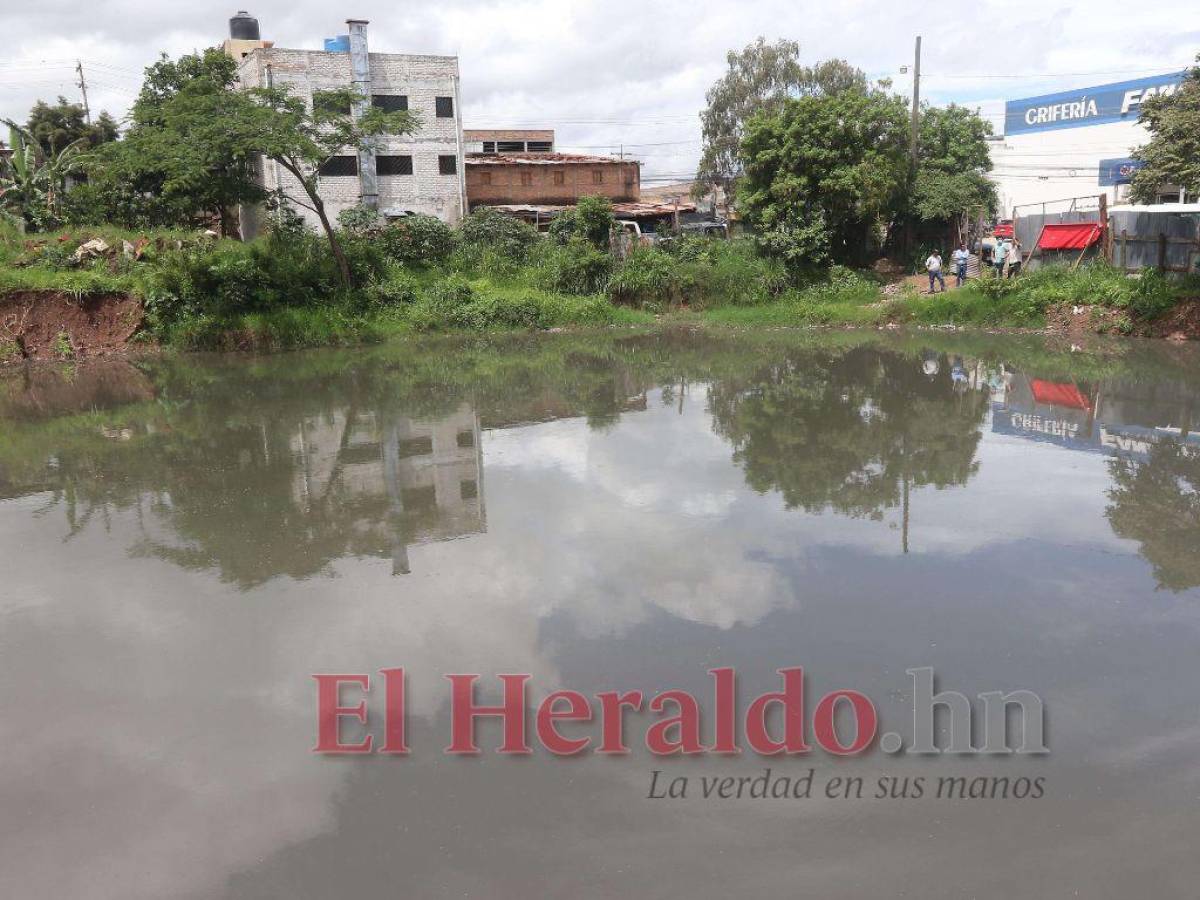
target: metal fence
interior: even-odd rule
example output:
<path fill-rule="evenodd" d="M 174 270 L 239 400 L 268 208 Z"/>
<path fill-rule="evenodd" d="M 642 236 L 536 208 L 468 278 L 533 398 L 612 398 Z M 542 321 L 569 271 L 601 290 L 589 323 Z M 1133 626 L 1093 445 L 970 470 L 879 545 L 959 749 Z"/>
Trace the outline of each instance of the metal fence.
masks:
<path fill-rule="evenodd" d="M 1116 210 L 1109 216 L 1111 263 L 1127 271 L 1136 271 L 1145 268 L 1157 268 L 1163 271 L 1191 272 L 1200 270 L 1200 214 L 1152 211 Z"/>
<path fill-rule="evenodd" d="M 1013 233 L 1024 249 L 1026 270 L 1057 262 L 1078 263 L 1084 259 L 1104 256 L 1111 264 L 1130 272 L 1149 268 L 1177 272 L 1200 272 L 1200 212 L 1153 209 L 1116 209 L 1109 213 L 1104 197 L 1092 195 L 1013 207 Z M 1086 222 L 1105 223 L 1107 230 L 1102 241 L 1084 251 L 1045 251 L 1035 249 L 1044 225 Z"/>

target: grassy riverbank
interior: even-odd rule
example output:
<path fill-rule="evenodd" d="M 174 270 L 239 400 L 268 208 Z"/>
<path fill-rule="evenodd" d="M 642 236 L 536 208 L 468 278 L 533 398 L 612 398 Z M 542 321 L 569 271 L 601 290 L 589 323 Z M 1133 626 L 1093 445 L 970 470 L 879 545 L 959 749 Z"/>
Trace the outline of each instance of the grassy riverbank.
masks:
<path fill-rule="evenodd" d="M 324 239 L 289 227 L 244 244 L 190 232 L 135 233 L 100 227 L 22 237 L 11 231 L 0 235 L 0 358 L 80 353 L 124 339 L 128 308 L 98 341 L 74 332 L 82 326 L 62 311 L 91 302 L 85 321 L 104 319 L 96 304 L 109 298 L 137 298 L 144 314 L 136 338 L 183 349 L 276 349 L 375 342 L 417 332 L 475 332 L 650 324 L 673 317 L 693 323 L 752 328 L 795 326 L 953 325 L 1037 330 L 1051 324 L 1078 330 L 1130 334 L 1196 330 L 1196 315 L 1177 315 L 1187 300 L 1200 297 L 1200 278 L 1169 278 L 1150 271 L 1130 278 L 1100 263 L 1073 270 L 1049 267 L 1005 282 L 988 275 L 944 294 L 920 294 L 907 282 L 888 284 L 877 274 L 838 267 L 800 274 L 759 253 L 751 239 L 724 241 L 682 237 L 663 248 L 639 248 L 620 261 L 605 249 L 608 222 L 588 222 L 585 211 L 547 237 L 494 213 L 474 214 L 458 231 L 422 218 L 391 226 L 344 227 L 341 238 L 354 273 L 353 285 L 344 285 Z"/>

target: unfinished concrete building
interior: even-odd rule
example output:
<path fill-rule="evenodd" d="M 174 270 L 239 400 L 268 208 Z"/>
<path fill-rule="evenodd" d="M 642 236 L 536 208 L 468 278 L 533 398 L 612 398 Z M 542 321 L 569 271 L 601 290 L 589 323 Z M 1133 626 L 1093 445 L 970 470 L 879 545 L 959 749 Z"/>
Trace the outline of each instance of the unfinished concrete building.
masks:
<path fill-rule="evenodd" d="M 370 151 L 349 149 L 329 159 L 320 169 L 320 192 L 332 219 L 344 210 L 359 205 L 375 208 L 388 219 L 418 213 L 435 216 L 453 225 L 459 221 L 467 208 L 458 57 L 368 52 L 366 20 L 347 20 L 348 34 L 326 40 L 324 51 L 271 47 L 268 42 L 250 39 L 244 22 L 234 49 L 239 56 L 238 74 L 242 87 L 285 87 L 310 105 L 321 92 L 353 86 L 374 106 L 389 111 L 409 110 L 417 114 L 420 125 L 413 134 L 381 136 Z M 302 197 L 302 188 L 291 175 L 268 159 L 261 167 L 264 188 Z M 251 238 L 261 227 L 261 212 L 243 210 L 243 234 Z M 313 228 L 320 226 L 313 211 L 293 203 L 294 210 Z"/>

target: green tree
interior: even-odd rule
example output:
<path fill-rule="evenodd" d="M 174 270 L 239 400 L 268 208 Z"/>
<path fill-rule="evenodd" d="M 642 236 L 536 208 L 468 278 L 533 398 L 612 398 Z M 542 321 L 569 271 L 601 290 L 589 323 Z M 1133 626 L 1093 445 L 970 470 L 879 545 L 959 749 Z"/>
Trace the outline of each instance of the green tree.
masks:
<path fill-rule="evenodd" d="M 321 168 L 335 155 L 371 149 L 383 134 L 399 135 L 413 132 L 419 120 L 409 111 L 386 112 L 369 104 L 353 87 L 323 91 L 324 101 L 310 108 L 303 99 L 290 93 L 286 88 L 258 88 L 243 92 L 234 92 L 207 107 L 214 139 L 223 134 L 243 159 L 261 155 L 279 164 L 291 178 L 283 180 L 279 199 L 311 210 L 318 217 L 345 284 L 350 285 L 352 278 L 349 262 L 319 193 Z"/>
<path fill-rule="evenodd" d="M 82 137 L 52 153 L 44 152 L 34 136 L 27 130 L 8 119 L 0 119 L 10 130 L 11 155 L 0 157 L 0 207 L 8 217 L 42 230 L 51 229 L 61 224 L 61 208 L 64 195 L 67 175 L 76 170 L 86 138 Z"/>
<path fill-rule="evenodd" d="M 785 100 L 774 115 L 760 115 L 749 121 L 740 151 L 745 170 L 739 190 L 739 203 L 747 222 L 756 229 L 762 247 L 797 268 L 831 262 L 856 262 L 866 256 L 872 233 L 892 216 L 907 180 L 908 113 L 903 100 L 876 89 L 809 96 Z"/>
<path fill-rule="evenodd" d="M 1161 185 L 1170 184 L 1184 188 L 1193 194 L 1200 194 L 1200 65 L 1191 69 L 1174 94 L 1151 97 L 1142 104 L 1139 120 L 1151 133 L 1150 142 L 1136 150 L 1135 157 L 1143 161 L 1146 165 L 1135 175 L 1132 186 L 1132 195 L 1136 202 L 1154 202 Z"/>
<path fill-rule="evenodd" d="M 746 124 L 754 115 L 776 113 L 788 97 L 838 93 L 845 90 L 865 91 L 868 83 L 863 73 L 842 60 L 830 60 L 809 68 L 799 63 L 799 43 L 785 39 L 769 44 L 762 36 L 739 51 L 729 51 L 727 58 L 728 71 L 706 92 L 707 105 L 701 116 L 704 147 L 697 174 L 697 193 L 720 187 L 724 193 L 727 208 L 742 166 L 739 150 Z"/>
<path fill-rule="evenodd" d="M 118 139 L 117 122 L 106 112 L 102 112 L 94 124 L 87 123 L 83 105 L 69 102 L 65 97 L 59 96 L 53 106 L 40 99 L 31 109 L 26 129 L 37 142 L 46 156 L 54 156 L 68 146 L 82 140 L 89 149 Z"/>
<path fill-rule="evenodd" d="M 75 217 L 117 221 L 129 227 L 173 225 L 193 226 L 215 216 L 220 219 L 224 234 L 237 233 L 231 210 L 240 203 L 262 201 L 266 195 L 256 179 L 254 160 L 222 133 L 210 113 L 236 92 L 236 63 L 220 49 L 212 48 L 171 60 L 165 55 L 146 69 L 143 86 L 131 112 L 129 129 L 124 139 L 90 154 L 88 168 L 90 184 L 72 200 L 79 211 Z"/>
<path fill-rule="evenodd" d="M 969 109 L 952 104 L 945 108 L 925 107 L 922 112 L 917 168 L 909 212 L 921 221 L 941 223 L 956 222 L 961 239 L 965 241 L 967 224 L 972 216 L 980 214 L 993 215 L 996 209 L 997 198 L 994 186 L 986 174 L 992 167 L 987 138 L 992 132 L 991 124 Z"/>

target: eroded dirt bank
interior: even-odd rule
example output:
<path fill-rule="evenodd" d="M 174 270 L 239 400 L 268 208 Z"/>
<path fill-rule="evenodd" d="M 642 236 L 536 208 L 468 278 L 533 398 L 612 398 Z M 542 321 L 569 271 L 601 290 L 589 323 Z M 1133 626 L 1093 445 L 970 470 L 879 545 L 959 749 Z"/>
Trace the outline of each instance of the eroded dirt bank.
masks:
<path fill-rule="evenodd" d="M 22 359 L 69 359 L 102 356 L 125 351 L 130 340 L 143 326 L 144 313 L 140 300 L 124 295 L 106 295 L 77 298 L 68 293 L 55 291 L 22 291 L 0 297 L 0 362 Z"/>

